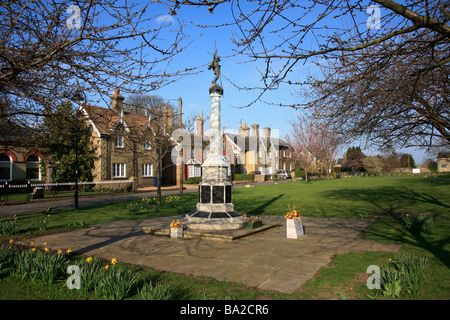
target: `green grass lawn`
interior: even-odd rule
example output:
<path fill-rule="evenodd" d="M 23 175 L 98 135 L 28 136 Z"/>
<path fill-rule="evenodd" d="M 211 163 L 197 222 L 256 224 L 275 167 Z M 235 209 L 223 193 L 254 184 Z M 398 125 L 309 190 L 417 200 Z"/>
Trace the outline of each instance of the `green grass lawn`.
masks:
<path fill-rule="evenodd" d="M 402 244 L 401 253 L 428 256 L 428 266 L 425 283 L 417 296 L 400 296 L 404 299 L 448 299 L 450 295 L 449 259 L 450 201 L 450 176 L 424 177 L 413 177 L 409 176 L 387 177 L 369 177 L 315 180 L 311 182 L 296 181 L 252 188 L 233 188 L 233 201 L 236 211 L 247 214 L 270 215 L 286 215 L 289 205 L 294 206 L 303 216 L 369 219 L 374 221 L 362 237 L 381 242 Z M 393 254 L 378 252 L 366 252 L 364 253 L 350 253 L 334 256 L 331 265 L 320 269 L 319 274 L 304 285 L 301 291 L 290 295 L 261 291 L 236 284 L 218 281 L 203 277 L 189 277 L 168 272 L 161 273 L 145 268 L 140 268 L 139 272 L 157 281 L 177 288 L 177 292 L 184 292 L 180 299 L 379 299 L 386 299 L 382 295 L 366 288 L 366 280 L 368 275 L 365 271 L 368 265 L 375 264 L 384 265 Z M 44 213 L 17 217 L 18 234 L 0 236 L 0 241 L 6 243 L 10 238 L 21 239 L 25 238 L 29 239 L 40 234 L 82 228 L 92 224 L 123 219 L 144 219 L 160 216 L 169 216 L 179 214 L 176 208 L 163 208 L 156 212 L 152 210 L 136 215 L 130 215 L 127 209 L 130 202 L 83 208 L 76 210 L 64 210 L 51 213 L 49 217 Z M 39 284 L 20 281 L 0 272 L 0 299 L 31 299 L 46 297 L 50 299 L 76 299 L 81 298 L 72 292 L 65 292 L 62 284 L 53 288 L 40 288 Z M 402 216 L 413 212 L 421 212 L 433 218 L 434 225 L 432 234 L 414 234 L 405 229 L 400 222 Z M 193 210 L 197 201 L 197 193 L 183 195 L 185 209 Z M 48 221 L 48 229 L 39 231 L 34 228 L 35 219 L 47 217 Z"/>

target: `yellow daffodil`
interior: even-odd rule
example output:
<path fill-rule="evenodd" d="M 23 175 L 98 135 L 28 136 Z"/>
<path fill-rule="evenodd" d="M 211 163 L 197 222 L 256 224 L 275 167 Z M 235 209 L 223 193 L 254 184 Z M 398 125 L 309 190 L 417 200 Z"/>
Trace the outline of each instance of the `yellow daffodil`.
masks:
<path fill-rule="evenodd" d="M 66 253 L 68 254 L 72 252 L 71 249 L 67 249 Z"/>
<path fill-rule="evenodd" d="M 86 260 L 86 262 L 90 263 L 92 261 L 92 257 L 88 257 Z"/>
<path fill-rule="evenodd" d="M 10 239 L 9 242 L 11 244 L 15 241 L 12 239 Z"/>
<path fill-rule="evenodd" d="M 111 261 L 111 264 L 115 265 L 117 263 L 117 259 L 115 258 L 114 257 Z"/>
<path fill-rule="evenodd" d="M 36 250 L 36 248 L 32 248 L 32 250 L 30 251 L 35 252 Z"/>
<path fill-rule="evenodd" d="M 110 265 L 106 265 L 105 268 L 105 270 L 108 270 L 109 266 Z"/>
<path fill-rule="evenodd" d="M 57 254 L 58 252 L 58 254 L 62 254 L 62 250 L 60 250 L 62 249 L 58 250 Z"/>

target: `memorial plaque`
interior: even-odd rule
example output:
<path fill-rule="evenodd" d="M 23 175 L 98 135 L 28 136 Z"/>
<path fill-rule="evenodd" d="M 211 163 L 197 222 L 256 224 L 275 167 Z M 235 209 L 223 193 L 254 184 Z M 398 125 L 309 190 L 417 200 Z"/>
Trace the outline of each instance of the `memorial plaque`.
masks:
<path fill-rule="evenodd" d="M 210 203 L 211 201 L 211 187 L 209 186 L 201 186 L 201 203 Z"/>
<path fill-rule="evenodd" d="M 231 185 L 227 185 L 226 188 L 226 197 L 225 202 L 227 203 L 231 203 L 232 201 L 232 189 Z"/>
<path fill-rule="evenodd" d="M 224 186 L 213 186 L 213 203 L 224 203 Z"/>

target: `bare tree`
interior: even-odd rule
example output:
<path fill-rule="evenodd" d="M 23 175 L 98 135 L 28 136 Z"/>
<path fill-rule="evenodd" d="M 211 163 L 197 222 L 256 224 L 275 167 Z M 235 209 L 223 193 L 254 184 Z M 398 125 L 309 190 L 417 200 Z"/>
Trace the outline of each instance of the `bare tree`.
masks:
<path fill-rule="evenodd" d="M 141 114 L 147 114 L 148 120 L 143 123 L 141 121 L 135 124 L 136 128 L 131 131 L 136 144 L 146 144 L 151 151 L 150 153 L 146 152 L 145 155 L 149 161 L 153 162 L 156 166 L 157 188 L 157 204 L 160 205 L 162 196 L 161 189 L 161 184 L 163 176 L 163 171 L 175 165 L 170 159 L 170 155 L 175 143 L 171 137 L 173 132 L 177 127 L 177 122 L 174 122 L 174 107 L 170 104 L 164 101 L 162 97 L 156 96 L 132 95 L 129 99 L 128 109 L 137 111 Z M 136 149 L 133 153 L 136 163 L 139 155 Z M 137 163 L 133 166 L 137 168 Z"/>
<path fill-rule="evenodd" d="M 106 94 L 113 88 L 121 87 L 123 91 L 151 91 L 175 81 L 179 78 L 194 71 L 186 68 L 181 71 L 168 72 L 168 67 L 170 62 L 177 53 L 184 49 L 188 35 L 183 33 L 184 24 L 179 21 L 158 23 L 152 13 L 152 8 L 158 5 L 154 1 L 143 4 L 131 4 L 125 1 L 105 0 L 80 1 L 73 5 L 71 1 L 8 1 L 0 3 L 0 118 L 11 117 L 42 116 L 44 107 L 48 110 L 57 106 L 67 99 L 74 101 L 73 94 L 80 91 L 95 94 Z"/>
<path fill-rule="evenodd" d="M 295 162 L 297 162 L 305 171 L 305 180 L 308 181 L 308 174 L 317 157 L 313 153 L 317 148 L 316 129 L 311 122 L 303 121 L 303 119 L 299 116 L 296 121 L 291 121 L 292 130 L 290 134 L 286 135 L 285 139 L 288 144 Z"/>
<path fill-rule="evenodd" d="M 321 165 L 321 171 L 326 170 L 329 172 L 336 156 L 340 142 L 339 136 L 335 132 L 331 131 L 329 126 L 325 123 L 318 121 L 315 117 L 302 114 L 298 114 L 296 119 L 290 121 L 292 129 L 290 134 L 286 135 L 285 138 L 291 148 L 294 159 L 300 164 L 305 171 L 306 179 L 308 179 L 307 171 L 311 169 L 312 165 L 315 163 Z"/>
<path fill-rule="evenodd" d="M 450 140 L 449 109 L 449 57 L 450 18 L 448 1 L 440 0 L 430 1 L 426 0 L 399 2 L 391 0 L 363 0 L 255 1 L 251 2 L 239 1 L 166 0 L 172 7 L 172 12 L 180 11 L 184 5 L 206 6 L 212 14 L 217 7 L 229 6 L 233 22 L 218 25 L 232 27 L 235 55 L 246 55 L 250 61 L 260 61 L 260 86 L 252 88 L 238 84 L 232 79 L 227 79 L 241 89 L 258 89 L 260 94 L 248 106 L 258 101 L 297 108 L 311 108 L 343 134 L 348 143 L 362 137 L 372 144 L 383 147 L 388 145 L 430 147 L 442 141 L 448 146 Z M 298 91 L 310 100 L 293 104 L 265 101 L 263 96 L 269 91 L 278 89 L 283 84 L 293 85 L 306 88 Z M 295 68 L 306 61 L 323 66 L 323 75 L 303 81 L 295 78 Z"/>

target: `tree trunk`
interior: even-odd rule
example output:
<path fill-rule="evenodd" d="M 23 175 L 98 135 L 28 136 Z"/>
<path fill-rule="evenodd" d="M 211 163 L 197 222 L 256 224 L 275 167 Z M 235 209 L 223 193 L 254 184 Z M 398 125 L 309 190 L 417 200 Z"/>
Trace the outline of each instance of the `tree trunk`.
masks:
<path fill-rule="evenodd" d="M 162 199 L 161 189 L 162 169 L 162 162 L 161 151 L 161 147 L 158 146 L 157 151 L 157 205 L 160 206 L 161 206 L 161 197 Z"/>

